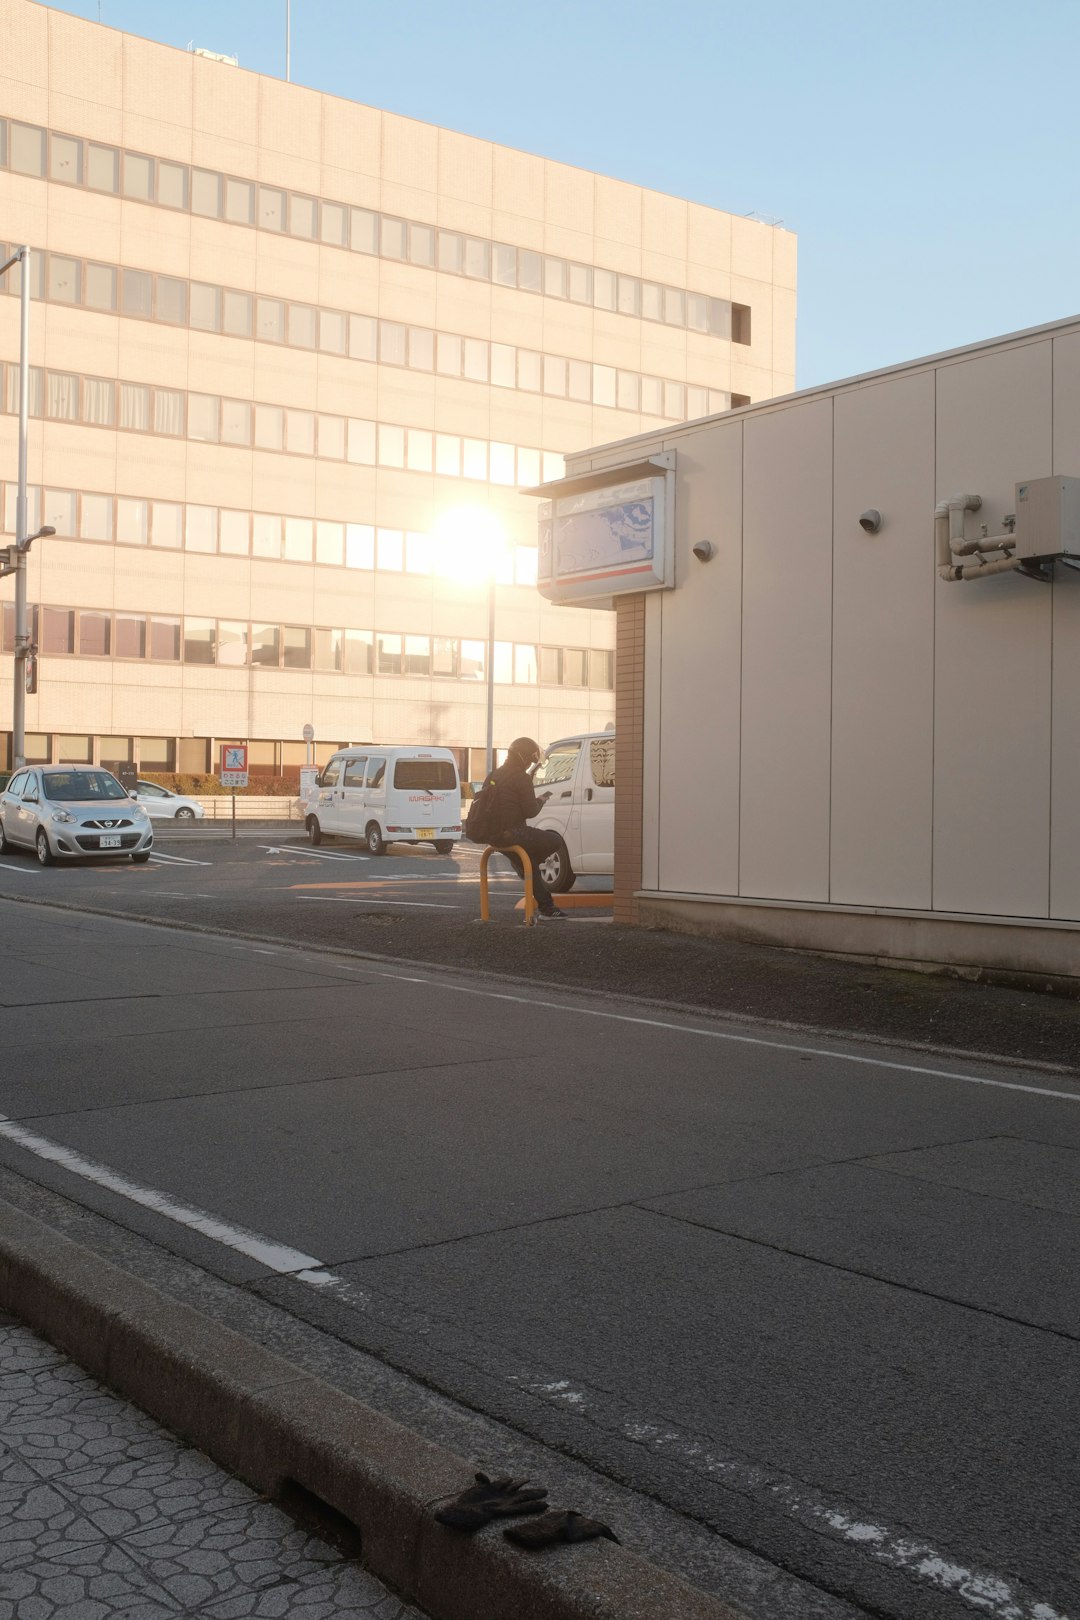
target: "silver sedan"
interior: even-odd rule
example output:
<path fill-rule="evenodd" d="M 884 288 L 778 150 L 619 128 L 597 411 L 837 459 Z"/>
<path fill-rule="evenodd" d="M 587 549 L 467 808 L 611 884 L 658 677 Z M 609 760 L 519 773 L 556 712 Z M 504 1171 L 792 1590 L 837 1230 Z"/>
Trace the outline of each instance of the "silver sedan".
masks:
<path fill-rule="evenodd" d="M 0 797 L 0 854 L 18 846 L 33 848 L 41 865 L 51 865 L 55 861 L 102 855 L 129 856 L 134 863 L 147 862 L 153 841 L 152 829 L 146 813 L 110 772 L 96 767 L 69 765 L 24 767 L 13 774 Z"/>

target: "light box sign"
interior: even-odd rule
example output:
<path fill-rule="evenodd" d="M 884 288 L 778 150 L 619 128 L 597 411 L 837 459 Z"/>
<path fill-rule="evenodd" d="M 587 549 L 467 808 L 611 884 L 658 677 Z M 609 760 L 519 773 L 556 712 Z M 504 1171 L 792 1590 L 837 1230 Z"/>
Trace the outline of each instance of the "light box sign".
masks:
<path fill-rule="evenodd" d="M 542 504 L 539 515 L 538 585 L 542 593 L 554 602 L 606 599 L 614 595 L 661 588 L 669 583 L 666 577 L 667 485 L 663 475 L 561 496 Z"/>

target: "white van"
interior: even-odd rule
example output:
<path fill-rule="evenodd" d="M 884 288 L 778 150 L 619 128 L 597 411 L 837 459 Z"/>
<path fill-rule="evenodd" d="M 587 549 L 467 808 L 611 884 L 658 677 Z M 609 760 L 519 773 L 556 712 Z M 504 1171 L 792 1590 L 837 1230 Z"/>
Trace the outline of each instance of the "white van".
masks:
<path fill-rule="evenodd" d="M 558 832 L 561 846 L 541 864 L 541 875 L 554 894 L 569 891 L 578 875 L 614 875 L 615 732 L 606 732 L 579 734 L 551 743 L 544 761 L 533 773 L 533 784 L 538 796 L 547 793 L 551 796 L 530 825 Z"/>
<path fill-rule="evenodd" d="M 439 854 L 449 854 L 462 834 L 460 783 L 454 754 L 447 748 L 369 745 L 341 749 L 328 761 L 305 805 L 305 824 L 311 844 L 318 845 L 326 835 L 363 839 L 371 855 L 382 856 L 389 842 L 432 843 Z"/>

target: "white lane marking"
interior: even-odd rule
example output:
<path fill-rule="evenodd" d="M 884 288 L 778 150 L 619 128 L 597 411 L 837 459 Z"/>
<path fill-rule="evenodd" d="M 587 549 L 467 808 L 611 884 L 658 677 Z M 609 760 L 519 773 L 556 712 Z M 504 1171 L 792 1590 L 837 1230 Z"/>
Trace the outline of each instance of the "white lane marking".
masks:
<path fill-rule="evenodd" d="M 1066 1616 L 1020 1587 L 984 1570 L 969 1568 L 941 1555 L 933 1546 L 838 1508 L 805 1483 L 754 1465 L 687 1436 L 648 1422 L 629 1421 L 620 1427 L 627 1438 L 665 1456 L 674 1456 L 695 1472 L 723 1480 L 735 1489 L 779 1506 L 788 1516 L 819 1531 L 824 1528 L 863 1551 L 877 1561 L 904 1572 L 938 1590 L 953 1593 L 995 1620 L 1069 1620 Z M 544 1386 L 532 1385 L 533 1391 L 555 1400 L 567 1400 L 561 1384 Z"/>
<path fill-rule="evenodd" d="M 23 866 L 6 863 L 0 863 L 3 869 L 15 871 L 31 875 L 40 875 L 40 868 L 33 866 Z"/>
<path fill-rule="evenodd" d="M 200 866 L 211 866 L 211 862 L 182 857 L 166 854 L 155 849 L 150 857 L 151 861 Z"/>
<path fill-rule="evenodd" d="M 299 894 L 294 897 L 301 901 L 320 901 L 356 905 L 409 907 L 425 909 L 460 909 L 449 903 L 429 903 L 400 900 L 387 898 L 383 900 L 307 894 Z"/>
<path fill-rule="evenodd" d="M 1080 1092 L 1069 1092 L 924 1066 L 902 1063 L 869 1056 L 738 1034 L 553 1001 L 453 984 L 437 978 L 422 978 L 370 968 L 366 970 L 374 975 L 401 982 L 416 983 L 461 994 L 510 1002 L 536 1009 L 545 1009 L 670 1031 L 690 1036 L 832 1059 L 841 1062 L 922 1076 L 949 1079 L 964 1083 L 1021 1092 L 1080 1103 Z"/>
<path fill-rule="evenodd" d="M 169 1195 L 129 1180 L 105 1166 L 86 1158 L 67 1147 L 42 1137 L 0 1114 L 0 1135 L 44 1160 L 55 1163 L 76 1175 L 241 1253 L 246 1255 L 278 1273 L 293 1273 L 323 1266 L 318 1259 L 261 1235 L 229 1224 L 211 1215 L 175 1200 Z"/>
<path fill-rule="evenodd" d="M 285 848 L 260 846 L 263 852 L 273 855 L 300 855 L 321 860 L 334 862 L 367 861 L 373 857 L 364 855 L 316 850 L 300 845 L 296 845 Z"/>

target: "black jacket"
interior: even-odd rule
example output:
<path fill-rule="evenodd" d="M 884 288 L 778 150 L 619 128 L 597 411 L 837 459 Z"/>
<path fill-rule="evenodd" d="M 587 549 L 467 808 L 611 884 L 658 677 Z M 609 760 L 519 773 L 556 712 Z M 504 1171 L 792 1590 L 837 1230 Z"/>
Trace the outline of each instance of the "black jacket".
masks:
<path fill-rule="evenodd" d="M 522 765 L 515 759 L 509 759 L 492 773 L 498 794 L 498 821 L 500 834 L 511 832 L 539 813 L 542 806 L 534 791 L 531 779 Z"/>

